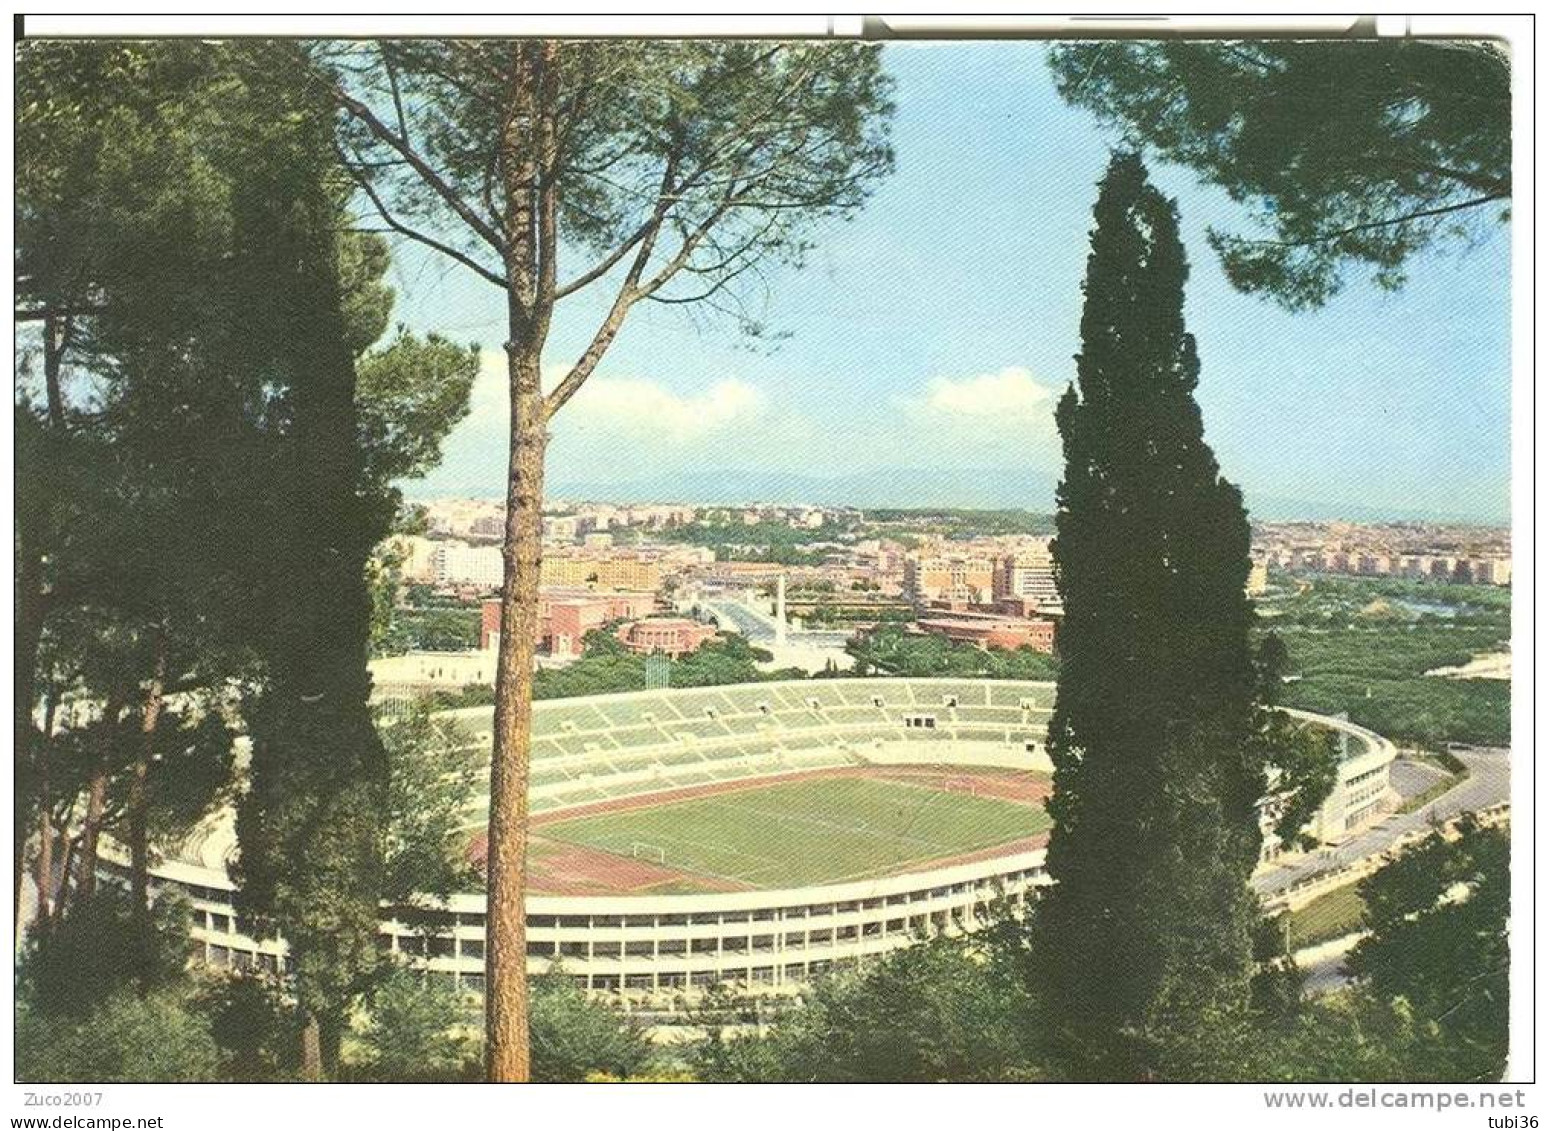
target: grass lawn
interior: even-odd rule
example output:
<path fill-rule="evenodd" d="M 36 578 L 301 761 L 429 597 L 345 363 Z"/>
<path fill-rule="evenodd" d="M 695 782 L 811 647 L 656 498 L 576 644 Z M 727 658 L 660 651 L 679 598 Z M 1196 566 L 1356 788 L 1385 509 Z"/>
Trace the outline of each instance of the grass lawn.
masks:
<path fill-rule="evenodd" d="M 1361 929 L 1364 904 L 1356 889 L 1357 884 L 1353 883 L 1327 891 L 1299 910 L 1291 913 L 1290 934 L 1292 948 L 1296 949 L 1337 938 Z"/>
<path fill-rule="evenodd" d="M 641 845 L 641 854 L 674 868 L 762 887 L 797 887 L 866 878 L 897 872 L 916 862 L 984 849 L 1036 834 L 1049 828 L 1048 816 L 1039 808 L 997 799 L 899 782 L 850 778 L 827 778 L 784 783 L 543 825 L 543 836 L 629 856 Z"/>

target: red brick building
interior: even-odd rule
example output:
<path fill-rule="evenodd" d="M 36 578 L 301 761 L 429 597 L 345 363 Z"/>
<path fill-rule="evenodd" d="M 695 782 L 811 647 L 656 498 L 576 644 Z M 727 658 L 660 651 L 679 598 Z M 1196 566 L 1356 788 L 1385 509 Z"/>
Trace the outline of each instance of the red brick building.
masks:
<path fill-rule="evenodd" d="M 660 652 L 674 658 L 693 651 L 717 634 L 714 627 L 683 618 L 649 618 L 622 625 L 616 630 L 618 639 L 633 652 L 644 654 Z"/>
<path fill-rule="evenodd" d="M 957 642 L 1013 650 L 1023 647 L 1031 647 L 1038 652 L 1053 653 L 1055 625 L 1051 620 L 1003 616 L 990 613 L 955 612 L 923 617 L 915 624 L 914 630 L 923 634 L 938 635 Z"/>
<path fill-rule="evenodd" d="M 587 632 L 604 627 L 611 622 L 649 616 L 655 605 L 655 595 L 647 592 L 597 592 L 582 588 L 544 587 L 539 592 L 539 621 L 536 644 L 553 656 L 576 657 L 582 653 L 582 641 Z M 495 648 L 499 636 L 501 620 L 499 599 L 484 601 L 482 609 L 481 648 Z"/>

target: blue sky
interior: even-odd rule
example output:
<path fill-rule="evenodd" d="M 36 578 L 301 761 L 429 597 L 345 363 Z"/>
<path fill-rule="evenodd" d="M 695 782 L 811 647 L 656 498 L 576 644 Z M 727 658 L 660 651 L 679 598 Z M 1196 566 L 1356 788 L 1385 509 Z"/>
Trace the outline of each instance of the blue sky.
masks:
<path fill-rule="evenodd" d="M 1052 405 L 1073 374 L 1091 207 L 1113 137 L 1057 97 L 1038 43 L 886 48 L 886 66 L 896 78 L 895 171 L 853 220 L 823 225 L 805 269 L 773 271 L 767 321 L 787 337 L 775 348 L 753 347 L 725 320 L 649 304 L 636 309 L 590 383 L 554 421 L 548 468 L 550 495 L 834 502 L 1051 507 L 1060 458 Z M 1504 522 L 1509 510 L 1509 239 L 1503 226 L 1487 232 L 1476 246 L 1414 261 L 1404 290 L 1386 294 L 1357 279 L 1323 309 L 1298 315 L 1230 289 L 1204 239 L 1207 226 L 1244 227 L 1238 208 L 1183 169 L 1153 167 L 1156 182 L 1178 199 L 1192 270 L 1185 311 L 1203 357 L 1199 395 L 1209 439 L 1227 475 L 1244 486 L 1251 510 L 1265 517 L 1442 517 Z M 449 439 L 443 466 L 408 491 L 415 496 L 501 494 L 505 461 L 502 296 L 487 284 L 417 248 L 404 248 L 392 268 L 400 321 L 485 346 L 487 360 L 470 417 Z M 601 297 L 561 308 L 545 363 L 572 361 L 597 321 Z"/>

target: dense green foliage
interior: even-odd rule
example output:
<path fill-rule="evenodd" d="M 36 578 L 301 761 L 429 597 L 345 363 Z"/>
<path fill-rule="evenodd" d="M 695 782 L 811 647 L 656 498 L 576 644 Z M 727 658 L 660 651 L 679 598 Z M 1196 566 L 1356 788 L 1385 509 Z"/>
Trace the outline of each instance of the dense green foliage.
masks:
<path fill-rule="evenodd" d="M 1454 837 L 1437 832 L 1359 884 L 1369 936 L 1352 951 L 1345 965 L 1378 1000 L 1404 1002 L 1426 1036 L 1420 1077 L 1483 1082 L 1501 1079 L 1507 1051 L 1510 954 L 1508 932 L 1510 910 L 1509 837 L 1505 827 L 1486 827 L 1466 820 Z"/>
<path fill-rule="evenodd" d="M 745 1082 L 983 1082 L 1035 1079 L 1040 1075 L 1026 1062 L 1031 1001 L 1015 963 L 990 960 L 982 943 L 940 938 L 884 955 L 864 968 L 821 979 L 803 1005 L 780 1014 L 764 1036 L 748 1035 L 715 1023 L 715 1014 L 726 1012 L 726 1003 L 711 1000 L 702 1009 L 710 1023 L 708 1039 L 690 1054 L 697 1073 L 706 1080 Z"/>
<path fill-rule="evenodd" d="M 121 987 L 99 1002 L 87 1019 L 44 1017 L 25 1005 L 18 1006 L 16 1022 L 16 1080 L 30 1082 L 103 1084 L 116 1082 L 139 1083 L 214 1082 L 223 1079 L 220 1052 L 212 1038 L 209 1019 L 183 995 L 163 990 L 144 997 Z"/>
<path fill-rule="evenodd" d="M 247 591 L 242 562 L 251 556 L 257 485 L 265 470 L 241 435 L 244 418 L 265 410 L 263 390 L 243 382 L 264 351 L 243 321 L 248 287 L 263 287 L 255 262 L 238 252 L 232 165 L 262 143 L 231 54 L 163 44 L 28 42 L 18 52 L 19 181 L 17 266 L 21 305 L 41 329 L 41 343 L 25 333 L 17 343 L 25 376 L 17 387 L 19 434 L 17 717 L 18 799 L 27 808 L 68 818 L 78 790 L 88 794 L 83 842 L 89 857 L 99 832 L 110 826 L 130 848 L 136 903 L 143 908 L 151 838 L 175 825 L 146 787 L 157 757 L 181 728 L 164 710 L 173 691 L 190 731 L 204 714 L 213 724 L 196 757 L 179 758 L 177 793 L 183 820 L 214 802 L 228 761 L 210 698 L 230 679 L 247 675 L 251 609 L 227 595 Z M 99 702 L 103 718 L 82 771 L 70 779 L 58 763 L 71 741 L 35 747 L 29 720 L 42 699 L 55 704 L 65 695 Z M 231 114 L 223 123 L 215 92 L 224 80 Z M 50 828 L 35 847 L 41 857 L 55 834 Z M 42 390 L 32 363 L 42 353 Z"/>
<path fill-rule="evenodd" d="M 1397 741 L 1435 747 L 1450 742 L 1506 746 L 1510 740 L 1510 682 L 1491 679 L 1452 679 L 1424 674 L 1430 670 L 1465 664 L 1475 655 L 1510 649 L 1510 591 L 1478 586 L 1450 586 L 1390 580 L 1318 577 L 1293 594 L 1260 604 L 1260 625 L 1272 627 L 1289 652 L 1282 698 L 1285 705 L 1330 714 L 1347 712 L 1352 720 Z M 1429 608 L 1440 605 L 1453 615 L 1443 617 Z"/>
<path fill-rule="evenodd" d="M 1050 54 L 1060 94 L 1122 130 L 1129 143 L 1151 147 L 1164 159 L 1186 165 L 1247 209 L 1257 233 L 1246 237 L 1212 229 L 1211 240 L 1232 282 L 1243 290 L 1266 293 L 1292 309 L 1319 306 L 1340 289 L 1349 268 L 1365 270 L 1380 287 L 1394 288 L 1403 283 L 1405 262 L 1425 248 L 1468 240 L 1509 214 L 1511 187 L 1510 61 L 1504 48 L 1494 43 L 1399 39 L 1381 41 L 1073 42 L 1057 46 Z"/>
<path fill-rule="evenodd" d="M 351 1080 L 390 1082 L 458 1082 L 478 1079 L 481 1041 L 477 1032 L 475 1011 L 468 996 L 406 968 L 394 967 L 378 981 L 365 1000 L 364 1016 L 355 1033 L 357 1045 L 348 1073 Z M 611 1003 L 587 995 L 557 967 L 531 980 L 531 1037 L 533 1044 L 532 1079 L 545 1083 L 577 1083 L 593 1079 L 647 1079 L 666 1068 L 666 1057 L 641 1026 Z"/>
<path fill-rule="evenodd" d="M 466 685 L 456 691 L 440 690 L 434 691 L 424 696 L 424 703 L 433 710 L 454 710 L 479 706 L 491 706 L 494 701 L 494 688 L 491 684 L 475 683 Z"/>
<path fill-rule="evenodd" d="M 165 896 L 152 909 L 149 940 L 144 938 L 127 894 L 115 887 L 104 887 L 51 923 L 33 925 L 17 969 L 16 1077 L 28 1081 L 189 1081 L 218 1079 L 220 1066 L 209 1019 L 194 997 L 186 966 L 190 947 L 187 903 Z"/>
<path fill-rule="evenodd" d="M 273 293 L 249 309 L 249 327 L 268 344 L 265 375 L 282 392 L 272 410 L 280 423 L 269 487 L 277 499 L 307 499 L 307 508 L 284 507 L 267 516 L 271 550 L 251 584 L 255 593 L 277 592 L 257 642 L 269 678 L 245 710 L 253 747 L 247 789 L 238 805 L 239 858 L 234 866 L 242 909 L 279 927 L 290 945 L 290 965 L 302 1011 L 318 1023 L 323 1061 L 333 1062 L 349 1010 L 378 958 L 375 946 L 388 792 L 387 760 L 367 706 L 370 682 L 366 667 L 372 610 L 365 572 L 374 547 L 387 533 L 397 506 L 386 484 L 371 480 L 360 439 L 354 342 L 370 343 L 383 329 L 385 311 L 377 310 L 369 328 L 353 320 L 350 296 L 386 264 L 368 264 L 364 278 L 348 278 L 339 233 L 347 218 L 331 185 L 334 140 L 326 105 L 292 95 L 291 129 L 278 129 L 260 174 L 249 169 L 244 187 L 255 193 L 242 229 L 261 277 L 272 281 Z"/>
<path fill-rule="evenodd" d="M 347 983 L 372 958 L 385 772 L 366 704 L 367 559 L 398 506 L 393 480 L 429 468 L 449 427 L 464 413 L 477 354 L 402 334 L 387 350 L 356 363 L 388 324 L 387 245 L 353 230 L 337 175 L 332 107 L 301 88 L 296 45 L 28 41 L 19 56 L 27 175 L 17 213 L 26 244 L 18 251 L 28 316 L 43 323 L 41 405 L 29 381 L 19 388 L 30 466 L 63 505 L 28 509 L 19 563 L 24 619 L 17 718 L 67 693 L 105 706 L 103 722 L 17 747 L 28 816 L 52 810 L 63 833 L 84 791 L 84 852 L 106 828 L 131 848 L 131 910 L 143 949 L 151 944 L 145 877 L 153 839 L 169 840 L 233 790 L 231 727 L 240 711 L 253 751 L 239 817 L 245 901 L 285 924 L 306 1009 L 330 1013 L 336 1030 L 354 992 Z M 67 446 L 79 473 L 47 477 Z M 72 515 L 77 535 L 59 539 L 61 516 Z"/>
<path fill-rule="evenodd" d="M 767 520 L 747 524 L 739 520 L 708 519 L 664 528 L 659 535 L 660 540 L 710 547 L 715 551 L 717 560 L 763 562 L 791 565 L 820 565 L 826 557 L 824 550 L 807 550 L 812 543 L 833 543 L 848 535 L 846 528 L 828 522 L 814 528 Z"/>
<path fill-rule="evenodd" d="M 472 877 L 462 849 L 466 840 L 461 836 L 486 763 L 486 752 L 477 745 L 468 731 L 453 719 L 432 713 L 430 705 L 420 702 L 405 715 L 380 725 L 388 770 L 388 812 L 383 853 L 382 898 L 401 906 L 449 896 L 452 892 L 465 889 Z"/>
<path fill-rule="evenodd" d="M 654 1071 L 662 1056 L 642 1027 L 611 1004 L 591 998 L 556 967 L 532 980 L 531 1008 L 532 1072 L 534 1081 L 557 1083 L 580 1082 L 599 1074 L 622 1079 L 644 1076 Z"/>
<path fill-rule="evenodd" d="M 357 422 L 366 480 L 382 485 L 423 476 L 440 462 L 442 441 L 469 412 L 471 391 L 479 366 L 479 346 L 459 347 L 433 333 L 420 340 L 401 327 L 391 341 L 363 357 L 358 366 L 355 395 Z M 360 240 L 343 243 L 340 254 L 365 259 L 371 256 L 356 249 L 381 247 Z M 378 265 L 346 263 L 346 275 L 369 277 Z M 385 268 L 386 250 L 376 252 Z M 346 302 L 359 301 L 347 295 Z"/>
<path fill-rule="evenodd" d="M 211 1033 L 221 1055 L 220 1080 L 235 1082 L 267 1082 L 296 1080 L 299 1076 L 299 1036 L 302 1020 L 275 981 L 261 974 L 211 974 L 196 988 L 195 1007 L 210 1020 Z"/>
<path fill-rule="evenodd" d="M 847 644 L 846 651 L 856 659 L 852 672 L 856 677 L 881 674 L 909 677 L 945 676 L 1032 680 L 1051 680 L 1059 667 L 1053 656 L 1025 647 L 1013 651 L 999 648 L 983 648 L 934 635 L 910 633 L 902 625 L 885 624 Z"/>
<path fill-rule="evenodd" d="M 357 1034 L 362 1050 L 356 1076 L 379 1082 L 433 1082 L 474 1078 L 471 1070 L 477 1067 L 477 1041 L 469 1034 L 466 999 L 453 987 L 426 980 L 424 974 L 396 966 L 376 982 L 365 1001 L 366 1017 Z"/>
<path fill-rule="evenodd" d="M 1422 625 L 1509 630 L 1512 599 L 1510 588 L 1480 585 L 1452 584 L 1401 578 L 1362 577 L 1336 574 L 1295 575 L 1271 573 L 1272 591 L 1258 602 L 1260 614 L 1278 625 L 1325 628 L 1357 624 Z"/>
<path fill-rule="evenodd" d="M 163 897 L 152 907 L 150 943 L 142 945 L 127 893 L 110 885 L 71 906 L 68 913 L 52 923 L 34 925 L 20 959 L 18 974 L 20 995 L 36 1018 L 84 1018 L 117 992 L 133 989 L 148 992 L 176 986 L 181 981 L 190 950 L 188 905 L 176 897 Z"/>
<path fill-rule="evenodd" d="M 1248 526 L 1239 490 L 1221 477 L 1193 397 L 1200 369 L 1194 341 L 1183 326 L 1183 288 L 1187 273 L 1174 205 L 1149 184 L 1138 157 L 1115 156 L 1100 187 L 1087 274 L 1077 378 L 1056 411 L 1067 463 L 1057 496 L 1055 570 L 1064 604 L 1057 697 L 1047 745 L 1056 770 L 1047 868 L 1056 882 L 1038 906 L 1035 968 L 1048 1019 L 1049 1053 L 1074 1077 L 1133 1079 L 1158 1069 L 1162 1051 L 1156 1036 L 1204 1016 L 1247 1007 L 1256 901 L 1246 884 L 1261 847 L 1256 807 L 1266 785 L 1262 756 L 1254 757 L 1256 672 L 1249 649 Z"/>
<path fill-rule="evenodd" d="M 412 651 L 464 651 L 476 649 L 480 644 L 481 618 L 479 610 L 463 608 L 427 608 L 395 607 L 391 611 L 387 627 L 379 635 L 375 649 L 380 655 L 397 655 Z"/>

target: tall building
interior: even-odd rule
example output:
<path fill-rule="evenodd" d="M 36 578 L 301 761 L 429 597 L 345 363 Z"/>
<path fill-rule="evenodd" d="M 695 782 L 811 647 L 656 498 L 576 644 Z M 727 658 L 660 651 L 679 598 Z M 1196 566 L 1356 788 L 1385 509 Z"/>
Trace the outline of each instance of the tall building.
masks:
<path fill-rule="evenodd" d="M 635 554 L 548 554 L 543 558 L 540 570 L 540 584 L 574 586 L 595 585 L 600 588 L 654 591 L 661 587 L 663 571 L 660 561 Z"/>
<path fill-rule="evenodd" d="M 980 557 L 953 558 L 913 554 L 904 563 L 904 595 L 917 602 L 946 601 L 969 603 L 987 602 L 993 596 L 994 568 L 989 558 Z"/>
<path fill-rule="evenodd" d="M 1054 565 L 1048 539 L 1040 544 L 997 558 L 994 564 L 994 596 L 996 600 L 1021 599 L 1042 606 L 1059 605 L 1059 594 L 1054 575 Z"/>
<path fill-rule="evenodd" d="M 499 588 L 503 579 L 503 558 L 500 548 L 489 546 L 472 546 L 459 542 L 443 542 L 437 545 L 434 556 L 434 578 L 437 584 L 464 585 L 475 585 L 487 588 Z"/>

